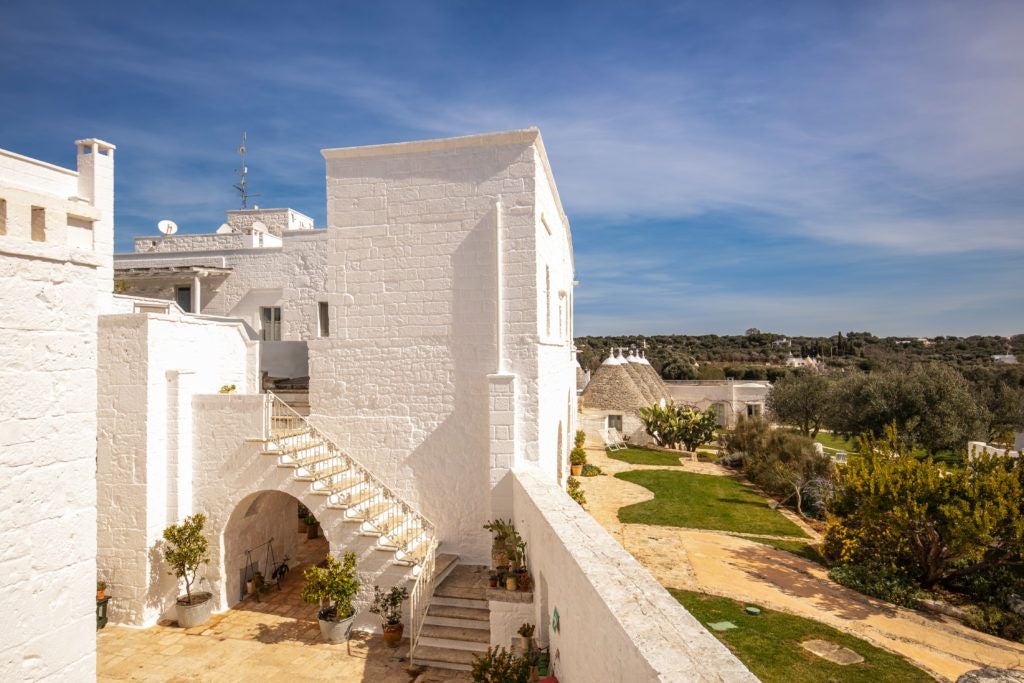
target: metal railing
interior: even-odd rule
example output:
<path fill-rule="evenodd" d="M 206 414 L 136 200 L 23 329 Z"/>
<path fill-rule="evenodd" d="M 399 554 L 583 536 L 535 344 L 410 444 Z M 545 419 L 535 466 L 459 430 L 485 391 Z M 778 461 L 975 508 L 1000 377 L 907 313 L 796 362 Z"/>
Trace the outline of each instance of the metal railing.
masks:
<path fill-rule="evenodd" d="M 407 503 L 363 465 L 344 452 L 328 437 L 274 393 L 267 391 L 268 396 L 264 438 L 275 443 L 279 451 L 295 463 L 297 477 L 312 480 L 314 487 L 328 491 L 329 505 L 344 508 L 343 516 L 346 520 L 360 522 L 359 534 L 379 536 L 378 544 L 395 552 L 396 560 L 413 567 L 414 585 L 410 595 L 411 622 L 410 655 L 414 652 L 432 595 L 437 542 L 435 525 Z"/>

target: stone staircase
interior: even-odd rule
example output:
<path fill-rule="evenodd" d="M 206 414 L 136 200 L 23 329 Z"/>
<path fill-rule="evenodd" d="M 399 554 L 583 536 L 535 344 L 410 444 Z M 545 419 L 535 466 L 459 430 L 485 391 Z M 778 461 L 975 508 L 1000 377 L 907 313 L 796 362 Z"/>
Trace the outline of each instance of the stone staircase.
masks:
<path fill-rule="evenodd" d="M 445 581 L 455 567 L 456 556 L 438 556 L 434 525 L 402 499 L 368 470 L 339 448 L 326 436 L 309 423 L 306 418 L 273 393 L 268 392 L 267 413 L 261 451 L 262 455 L 276 458 L 278 467 L 293 469 L 292 479 L 307 485 L 310 494 L 326 498 L 326 506 L 317 506 L 319 521 L 325 529 L 341 524 L 359 536 L 372 538 L 374 550 L 390 554 L 389 563 L 410 568 L 409 574 L 414 582 L 410 595 L 411 627 L 409 631 L 412 648 L 416 649 L 417 637 L 423 627 L 426 609 L 437 581 Z"/>
<path fill-rule="evenodd" d="M 433 597 L 427 609 L 419 639 L 412 660 L 414 664 L 446 669 L 470 671 L 475 657 L 487 652 L 490 644 L 490 616 L 486 594 L 488 568 L 482 566 L 470 565 L 456 565 L 446 577 L 435 585 Z"/>

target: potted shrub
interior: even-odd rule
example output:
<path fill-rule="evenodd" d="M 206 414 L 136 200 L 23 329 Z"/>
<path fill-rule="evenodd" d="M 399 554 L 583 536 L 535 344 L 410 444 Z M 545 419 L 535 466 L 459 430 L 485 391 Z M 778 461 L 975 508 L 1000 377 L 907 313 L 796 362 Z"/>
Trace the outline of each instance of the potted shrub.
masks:
<path fill-rule="evenodd" d="M 524 658 L 518 657 L 507 651 L 502 647 L 497 646 L 488 650 L 486 655 L 480 656 L 475 656 L 471 676 L 474 683 L 529 683 L 529 662 Z"/>
<path fill-rule="evenodd" d="M 319 534 L 319 523 L 315 516 L 311 514 L 308 514 L 305 519 L 307 527 L 307 539 L 316 539 Z"/>
<path fill-rule="evenodd" d="M 511 520 L 498 519 L 489 521 L 483 528 L 491 532 L 494 536 L 492 548 L 492 566 L 496 568 L 508 566 L 509 562 L 509 556 L 507 544 L 507 540 L 510 534 L 515 532 L 514 527 Z"/>
<path fill-rule="evenodd" d="M 523 623 L 517 631 L 518 635 L 516 639 L 516 646 L 519 652 L 526 653 L 533 649 L 533 638 L 535 630 L 535 625 L 527 623 Z"/>
<path fill-rule="evenodd" d="M 581 474 L 582 468 L 587 462 L 587 458 L 585 450 L 581 447 L 574 447 L 570 454 L 571 472 L 573 476 L 578 476 Z"/>
<path fill-rule="evenodd" d="M 576 430 L 574 437 L 574 447 L 578 448 L 582 448 L 584 446 L 586 439 L 586 433 L 582 430 Z"/>
<path fill-rule="evenodd" d="M 489 574 L 488 581 L 488 588 L 495 588 L 498 586 L 499 574 L 497 571 L 492 570 Z"/>
<path fill-rule="evenodd" d="M 301 597 L 305 602 L 319 605 L 318 618 L 322 636 L 330 642 L 344 642 L 355 615 L 352 601 L 358 592 L 360 584 L 356 572 L 356 554 L 349 551 L 340 561 L 332 555 L 328 555 L 325 567 L 313 566 L 306 569 L 304 575 L 306 582 L 301 591 Z"/>
<path fill-rule="evenodd" d="M 165 560 L 171 568 L 171 574 L 184 581 L 186 594 L 177 598 L 176 607 L 179 627 L 188 628 L 204 623 L 209 617 L 212 607 L 212 595 L 208 593 L 192 593 L 191 588 L 196 579 L 198 568 L 209 561 L 208 554 L 208 541 L 203 534 L 206 518 L 201 512 L 188 517 L 180 524 L 173 524 L 164 529 L 163 534 L 164 543 L 163 554 Z"/>
<path fill-rule="evenodd" d="M 103 600 L 105 597 L 105 592 L 107 585 L 104 581 L 98 580 L 97 583 L 97 592 L 96 597 L 97 601 Z"/>
<path fill-rule="evenodd" d="M 374 590 L 374 596 L 369 611 L 380 616 L 382 624 L 384 641 L 389 647 L 397 648 L 401 641 L 404 628 L 402 621 L 402 603 L 410 597 L 405 587 L 400 588 L 396 586 L 385 592 L 375 585 Z"/>

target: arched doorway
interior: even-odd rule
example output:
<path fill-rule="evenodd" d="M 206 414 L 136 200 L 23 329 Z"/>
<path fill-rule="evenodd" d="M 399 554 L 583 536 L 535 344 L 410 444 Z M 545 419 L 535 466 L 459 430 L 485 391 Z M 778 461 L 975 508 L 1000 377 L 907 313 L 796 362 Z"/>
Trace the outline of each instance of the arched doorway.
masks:
<path fill-rule="evenodd" d="M 319 530 L 314 538 L 310 538 L 305 524 L 300 518 L 300 510 L 305 511 L 298 499 L 282 491 L 266 490 L 256 492 L 242 499 L 236 506 L 223 530 L 222 539 L 224 575 L 222 580 L 226 607 L 231 607 L 252 596 L 246 591 L 246 582 L 258 571 L 268 583 L 273 581 L 274 570 L 285 561 L 290 569 L 320 562 L 329 551 L 329 544 Z M 290 571 L 284 580 L 289 583 L 299 583 L 302 578 Z"/>

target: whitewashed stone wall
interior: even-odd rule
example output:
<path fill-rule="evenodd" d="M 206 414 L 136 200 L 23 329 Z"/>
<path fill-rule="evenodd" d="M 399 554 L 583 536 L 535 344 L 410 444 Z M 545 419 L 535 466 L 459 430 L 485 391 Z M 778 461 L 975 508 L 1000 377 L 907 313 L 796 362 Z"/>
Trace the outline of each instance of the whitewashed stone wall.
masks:
<path fill-rule="evenodd" d="M 175 600 L 175 581 L 167 574 L 156 545 L 165 527 L 198 510 L 194 505 L 194 450 L 192 402 L 194 395 L 217 392 L 222 386 L 234 384 L 241 393 L 254 392 L 257 386 L 258 348 L 240 324 L 185 315 L 173 311 L 165 315 L 139 313 L 102 316 L 99 322 L 99 387 L 98 406 L 99 436 L 97 444 L 99 545 L 98 572 L 111 587 L 110 619 L 115 622 L 142 625 L 153 624 Z"/>
<path fill-rule="evenodd" d="M 735 381 L 729 380 L 691 381 L 667 381 L 666 385 L 674 403 L 694 406 L 703 410 L 713 406 L 725 414 L 719 415 L 720 423 L 726 426 L 734 426 L 739 417 L 746 416 L 748 405 L 759 406 L 763 415 L 766 396 L 772 385 L 767 382 Z"/>
<path fill-rule="evenodd" d="M 604 410 L 585 407 L 581 407 L 578 414 L 579 428 L 585 432 L 588 444 L 596 446 L 603 446 L 605 442 L 601 431 L 606 428 L 608 415 L 621 415 L 623 428 L 621 433 L 624 437 L 628 437 L 630 443 L 644 445 L 653 441 L 651 437 L 647 434 L 643 423 L 635 412 L 616 410 Z"/>
<path fill-rule="evenodd" d="M 727 681 L 757 681 L 734 655 L 699 623 L 668 592 L 587 513 L 570 499 L 560 487 L 532 469 L 511 473 L 513 496 L 513 521 L 527 543 L 527 552 L 534 579 L 536 639 L 560 654 L 554 665 L 559 680 L 568 683 L 587 681 Z M 551 620 L 555 608 L 559 614 L 559 632 L 552 631 Z"/>
<path fill-rule="evenodd" d="M 562 239 L 538 244 L 537 186 L 547 171 L 541 165 L 539 133 L 534 130 L 453 139 L 326 151 L 329 238 L 327 286 L 334 320 L 331 338 L 310 342 L 311 418 L 438 525 L 441 542 L 466 562 L 487 561 L 489 540 L 481 525 L 491 514 L 492 456 L 489 376 L 503 371 L 516 376 L 512 462 L 542 462 L 554 478 L 559 420 L 571 421 L 569 405 L 575 382 L 568 337 L 541 340 L 538 325 L 542 255 L 553 263 L 568 264 L 566 226 L 559 213 L 552 212 L 553 232 L 562 231 Z M 541 367 L 540 343 L 548 343 L 564 358 Z M 502 304 L 504 363 L 498 360 L 498 298 Z M 572 286 L 569 266 L 553 275 L 553 286 Z M 497 251 L 500 232 L 503 279 L 499 293 Z"/>
<path fill-rule="evenodd" d="M 217 233 L 213 234 L 177 234 L 168 236 L 136 237 L 134 243 L 136 253 L 168 253 L 267 248 L 283 246 L 281 239 L 275 236 L 266 234 Z"/>
<path fill-rule="evenodd" d="M 280 237 L 289 231 L 296 230 L 314 230 L 314 222 L 312 218 L 293 209 L 287 208 L 271 208 L 269 209 L 247 209 L 227 211 L 227 224 L 237 230 L 245 231 L 251 229 L 254 222 L 259 221 L 266 225 L 270 234 Z"/>
<path fill-rule="evenodd" d="M 0 199 L 6 200 L 7 218 L 0 236 L 0 340 L 0 382 L 8 389 L 0 394 L 0 495 L 4 502 L 0 514 L 0 572 L 5 622 L 10 625 L 0 642 L 0 681 L 91 680 L 95 677 L 96 482 L 95 467 L 96 411 L 96 315 L 109 301 L 110 240 L 104 232 L 112 223 L 112 159 L 105 160 L 111 183 L 81 200 L 80 173 L 0 150 Z M 88 245 L 68 238 L 67 214 L 88 216 L 100 225 L 95 242 Z M 31 240 L 31 206 L 47 208 L 45 240 Z"/>
<path fill-rule="evenodd" d="M 317 333 L 317 301 L 325 301 L 326 257 L 327 230 L 285 232 L 280 248 L 246 249 L 229 249 L 214 251 L 120 254 L 115 258 L 119 267 L 207 266 L 232 268 L 232 273 L 222 279 L 204 279 L 201 286 L 201 311 L 206 314 L 242 318 L 255 330 L 260 330 L 260 307 L 282 306 L 282 340 L 298 340 L 314 338 Z M 126 293 L 173 301 L 175 285 L 191 285 L 191 276 L 183 275 L 180 281 L 163 280 L 153 282 L 133 281 Z M 227 234 L 207 237 L 227 238 L 229 242 L 238 236 Z"/>

